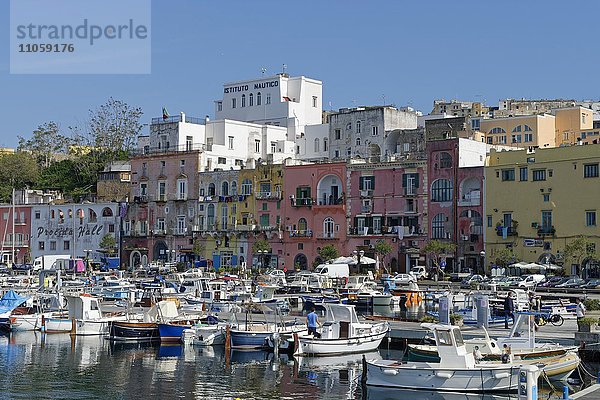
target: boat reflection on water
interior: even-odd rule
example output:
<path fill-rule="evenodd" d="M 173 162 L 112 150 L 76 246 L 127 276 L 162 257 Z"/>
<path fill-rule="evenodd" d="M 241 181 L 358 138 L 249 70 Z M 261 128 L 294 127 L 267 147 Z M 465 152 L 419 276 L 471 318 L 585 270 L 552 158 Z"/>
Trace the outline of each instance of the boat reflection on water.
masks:
<path fill-rule="evenodd" d="M 299 365 L 299 370 L 302 371 L 308 369 L 315 370 L 330 370 L 346 368 L 361 368 L 362 357 L 364 356 L 368 359 L 379 360 L 382 358 L 378 350 L 373 352 L 343 355 L 328 357 L 295 357 Z"/>
<path fill-rule="evenodd" d="M 415 390 L 393 389 L 378 387 L 373 387 L 369 386 L 366 390 L 365 396 L 363 396 L 363 400 L 388 400 L 407 399 L 432 400 L 518 400 L 518 394 L 486 395 L 488 394 L 471 394 L 448 392 L 440 392 Z"/>

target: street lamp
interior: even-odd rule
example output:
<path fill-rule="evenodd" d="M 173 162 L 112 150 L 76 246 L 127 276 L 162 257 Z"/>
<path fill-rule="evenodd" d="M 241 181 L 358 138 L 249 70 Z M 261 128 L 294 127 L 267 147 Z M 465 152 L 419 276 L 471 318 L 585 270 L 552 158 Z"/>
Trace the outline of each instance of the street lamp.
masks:
<path fill-rule="evenodd" d="M 259 272 L 260 274 L 260 270 L 265 267 L 264 263 L 265 265 L 266 256 L 268 252 L 268 250 L 259 250 L 257 251 L 259 258 Z"/>
<path fill-rule="evenodd" d="M 479 254 L 481 258 L 481 269 L 482 275 L 485 275 L 485 251 L 482 250 Z"/>
<path fill-rule="evenodd" d="M 364 250 L 359 250 L 361 251 L 354 250 L 353 253 L 354 255 L 357 259 L 357 264 L 358 272 L 361 273 L 361 259 L 364 255 L 365 254 Z"/>
<path fill-rule="evenodd" d="M 85 258 L 85 263 L 86 269 L 87 269 L 91 270 L 90 265 L 89 258 L 89 254 L 93 251 L 89 249 L 85 249 L 84 251 L 86 255 Z"/>

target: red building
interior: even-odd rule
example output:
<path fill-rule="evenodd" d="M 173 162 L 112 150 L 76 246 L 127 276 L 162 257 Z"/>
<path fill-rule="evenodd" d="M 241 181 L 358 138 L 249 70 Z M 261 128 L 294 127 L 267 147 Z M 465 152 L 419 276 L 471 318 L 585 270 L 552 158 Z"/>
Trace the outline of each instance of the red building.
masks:
<path fill-rule="evenodd" d="M 19 264 L 24 263 L 31 262 L 30 247 L 31 219 L 31 205 L 17 205 L 14 209 L 9 205 L 0 206 L 0 210 L 2 217 L 0 220 L 0 231 L 2 247 L 0 251 L 2 263 L 10 264 L 12 262 Z M 14 243 L 14 253 L 11 257 L 13 246 Z"/>

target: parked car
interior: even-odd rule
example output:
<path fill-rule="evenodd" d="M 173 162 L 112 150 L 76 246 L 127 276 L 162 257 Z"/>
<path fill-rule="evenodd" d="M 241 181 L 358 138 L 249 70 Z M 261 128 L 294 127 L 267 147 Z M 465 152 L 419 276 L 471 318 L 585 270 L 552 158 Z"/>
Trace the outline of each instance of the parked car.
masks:
<path fill-rule="evenodd" d="M 507 276 L 498 282 L 498 287 L 505 288 L 515 287 L 519 286 L 519 283 L 523 280 L 521 277 L 513 276 Z"/>
<path fill-rule="evenodd" d="M 585 283 L 580 286 L 580 288 L 585 289 L 593 289 L 600 288 L 600 278 L 589 278 Z"/>
<path fill-rule="evenodd" d="M 546 286 L 551 288 L 566 282 L 572 278 L 566 277 L 561 277 L 561 279 L 553 282 L 550 282 L 548 286 Z"/>
<path fill-rule="evenodd" d="M 461 282 L 461 287 L 468 288 L 472 286 L 472 285 L 476 285 L 481 283 L 484 281 L 485 277 L 481 275 L 475 274 L 474 274 L 464 278 Z"/>
<path fill-rule="evenodd" d="M 14 264 L 12 268 L 14 269 L 12 270 L 23 271 L 27 271 L 32 269 L 33 267 L 33 265 L 29 263 L 25 263 L 23 264 Z"/>
<path fill-rule="evenodd" d="M 524 288 L 530 289 L 535 287 L 545 279 L 545 276 L 541 274 L 531 274 L 533 275 L 529 275 L 523 276 L 523 280 L 519 283 L 519 287 Z"/>
<path fill-rule="evenodd" d="M 416 279 L 413 275 L 409 274 L 399 273 L 401 274 L 397 274 L 391 279 L 393 279 L 396 285 L 405 285 L 416 281 Z"/>
<path fill-rule="evenodd" d="M 7 265 L 5 264 L 0 264 L 0 274 L 7 274 L 9 273 L 9 269 Z"/>
<path fill-rule="evenodd" d="M 585 283 L 585 280 L 577 277 L 573 278 L 570 278 L 566 281 L 555 286 L 557 288 L 576 288 L 580 286 Z"/>
<path fill-rule="evenodd" d="M 412 275 L 418 280 L 426 279 L 427 277 L 427 272 L 425 267 L 423 266 L 416 266 L 411 268 L 410 273 Z"/>
<path fill-rule="evenodd" d="M 563 277 L 559 276 L 551 276 L 553 277 L 548 277 L 537 286 L 542 287 L 552 287 L 556 284 L 557 284 L 564 279 Z"/>

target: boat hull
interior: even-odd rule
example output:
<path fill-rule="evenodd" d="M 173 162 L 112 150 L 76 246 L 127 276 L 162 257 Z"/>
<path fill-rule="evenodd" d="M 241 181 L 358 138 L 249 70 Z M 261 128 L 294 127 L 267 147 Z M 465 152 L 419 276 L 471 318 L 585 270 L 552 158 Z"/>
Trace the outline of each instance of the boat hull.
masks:
<path fill-rule="evenodd" d="M 159 341 L 160 339 L 158 324 L 154 323 L 132 322 L 112 322 L 110 325 L 110 330 L 109 337 L 111 340 L 126 341 Z"/>
<path fill-rule="evenodd" d="M 242 331 L 230 329 L 231 347 L 235 349 L 259 349 L 268 348 L 268 338 L 274 333 L 270 331 Z"/>
<path fill-rule="evenodd" d="M 404 364 L 391 360 L 382 360 L 380 361 L 366 361 L 366 384 L 370 386 L 387 387 L 401 389 L 430 390 L 467 393 L 509 392 L 518 389 L 519 368 L 514 366 L 476 367 L 472 369 L 451 369 L 434 367 L 427 363 L 412 363 Z"/>
<path fill-rule="evenodd" d="M 295 355 L 301 355 L 326 356 L 344 354 L 360 353 L 373 351 L 377 349 L 388 332 L 388 329 L 378 333 L 357 337 L 352 337 L 345 339 L 328 339 L 316 338 L 307 335 L 298 337 L 298 348 Z"/>

